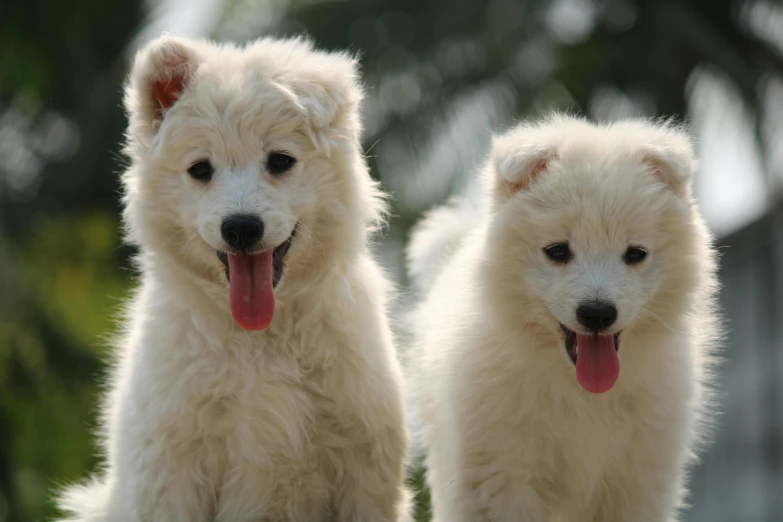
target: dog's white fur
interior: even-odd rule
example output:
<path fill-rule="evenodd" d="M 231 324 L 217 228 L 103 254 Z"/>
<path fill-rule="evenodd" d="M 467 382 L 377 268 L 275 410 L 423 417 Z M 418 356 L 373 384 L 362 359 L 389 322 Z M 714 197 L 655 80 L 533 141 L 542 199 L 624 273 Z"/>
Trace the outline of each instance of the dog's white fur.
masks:
<path fill-rule="evenodd" d="M 87 485 L 69 488 L 61 495 L 60 506 L 77 520 L 94 522 L 395 521 L 407 517 L 404 472 L 407 448 L 401 374 L 385 312 L 389 284 L 370 254 L 369 235 L 384 213 L 382 196 L 370 177 L 360 147 L 359 103 L 362 95 L 355 60 L 345 55 L 315 51 L 307 41 L 263 39 L 242 47 L 165 36 L 148 44 L 136 57 L 124 100 L 130 116 L 127 151 L 133 163 L 124 175 L 126 224 L 129 240 L 140 248 L 141 286 L 128 311 L 127 325 L 103 410 L 103 444 L 107 461 L 104 475 Z M 270 327 L 262 332 L 243 332 L 232 319 L 225 273 L 215 251 L 225 249 L 219 232 L 222 217 L 239 211 L 261 214 L 269 247 L 283 242 L 299 222 L 280 285 L 275 289 L 276 311 Z M 297 159 L 293 170 L 278 178 L 265 171 L 265 157 L 274 150 L 285 150 Z M 151 89 L 154 83 L 173 79 L 185 85 L 173 106 L 161 108 Z M 208 157 L 217 171 L 207 185 L 187 176 L 190 164 Z"/>
<path fill-rule="evenodd" d="M 484 206 L 468 218 L 463 204 L 437 210 L 415 231 L 408 254 L 412 276 L 427 293 L 413 320 L 416 340 L 414 363 L 428 451 L 428 475 L 436 518 L 442 522 L 659 522 L 675 520 L 684 499 L 686 470 L 704 433 L 710 368 L 719 325 L 715 315 L 716 265 L 710 237 L 691 194 L 690 183 L 696 164 L 687 134 L 671 124 L 634 121 L 599 126 L 568 116 L 556 116 L 531 124 L 525 124 L 496 139 L 485 172 L 488 187 Z M 566 353 L 559 323 L 580 331 L 574 312 L 580 299 L 597 297 L 615 301 L 619 312 L 615 330 L 620 330 L 620 379 L 608 393 L 594 396 L 581 388 Z M 556 265 L 545 257 L 544 247 L 567 240 L 575 256 L 567 266 Z M 639 266 L 626 266 L 621 257 L 628 245 L 642 245 L 650 254 Z M 447 260 L 438 253 L 455 251 Z"/>

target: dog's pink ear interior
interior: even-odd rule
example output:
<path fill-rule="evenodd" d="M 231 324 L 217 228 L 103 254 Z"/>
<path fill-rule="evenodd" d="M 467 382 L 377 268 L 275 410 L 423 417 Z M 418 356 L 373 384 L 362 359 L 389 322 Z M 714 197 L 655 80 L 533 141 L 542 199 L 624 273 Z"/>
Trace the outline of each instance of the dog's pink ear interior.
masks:
<path fill-rule="evenodd" d="M 126 104 L 130 112 L 154 129 L 163 119 L 167 111 L 178 101 L 190 82 L 198 64 L 195 52 L 186 40 L 168 36 L 163 36 L 150 43 L 137 54 L 129 88 L 126 97 Z"/>
<path fill-rule="evenodd" d="M 521 143 L 517 140 L 500 138 L 493 145 L 493 154 L 494 160 L 496 193 L 502 198 L 507 198 L 521 191 L 527 190 L 547 169 L 552 161 L 556 156 L 556 151 L 552 148 L 529 143 Z"/>
<path fill-rule="evenodd" d="M 161 113 L 172 106 L 180 96 L 184 89 L 186 79 L 180 75 L 174 75 L 169 78 L 153 81 L 151 87 L 151 93 L 154 99 L 160 107 Z"/>
<path fill-rule="evenodd" d="M 660 144 L 653 144 L 645 148 L 642 152 L 642 162 L 650 168 L 654 176 L 663 183 L 677 196 L 683 199 L 687 198 L 690 193 L 691 181 L 695 173 L 697 163 L 693 149 L 686 136 L 673 136 L 679 138 Z"/>
<path fill-rule="evenodd" d="M 535 164 L 532 167 L 526 175 L 522 175 L 519 179 L 513 180 L 508 180 L 504 178 L 500 178 L 505 190 L 510 193 L 515 193 L 527 189 L 536 179 L 539 175 L 547 169 L 549 161 L 547 158 L 542 158 Z"/>

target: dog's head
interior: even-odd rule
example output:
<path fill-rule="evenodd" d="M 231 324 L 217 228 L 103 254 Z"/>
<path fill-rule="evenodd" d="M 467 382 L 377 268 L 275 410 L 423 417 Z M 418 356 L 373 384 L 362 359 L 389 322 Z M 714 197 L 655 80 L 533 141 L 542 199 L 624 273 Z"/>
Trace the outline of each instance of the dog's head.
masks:
<path fill-rule="evenodd" d="M 276 288 L 287 278 L 315 272 L 332 256 L 351 255 L 364 245 L 371 223 L 378 219 L 383 207 L 361 156 L 359 110 L 361 94 L 355 60 L 345 55 L 315 51 L 307 41 L 265 39 L 240 47 L 164 36 L 150 43 L 137 54 L 124 99 L 130 120 L 127 151 L 133 162 L 123 179 L 126 191 L 125 219 L 130 240 L 143 248 L 174 259 L 183 270 L 228 294 L 235 319 L 245 329 L 263 329 L 271 322 Z"/>
<path fill-rule="evenodd" d="M 493 218 L 489 235 L 489 261 L 496 292 L 508 313 L 519 322 L 533 323 L 561 336 L 567 357 L 576 365 L 578 379 L 587 390 L 601 393 L 611 388 L 619 375 L 618 354 L 627 332 L 657 325 L 668 328 L 673 316 L 683 310 L 697 277 L 692 267 L 711 263 L 703 224 L 692 201 L 690 183 L 696 164 L 687 134 L 670 125 L 631 121 L 602 127 L 562 116 L 537 125 L 522 126 L 495 140 L 489 176 L 493 194 Z"/>

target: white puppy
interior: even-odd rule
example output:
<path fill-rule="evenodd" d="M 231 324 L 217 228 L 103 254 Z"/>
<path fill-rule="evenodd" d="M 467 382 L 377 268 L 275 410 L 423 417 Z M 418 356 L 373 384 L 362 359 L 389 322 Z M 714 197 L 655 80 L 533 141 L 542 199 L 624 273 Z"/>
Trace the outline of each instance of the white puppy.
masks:
<path fill-rule="evenodd" d="M 411 274 L 421 287 L 430 287 L 415 318 L 416 362 L 435 516 L 442 522 L 658 522 L 674 520 L 683 501 L 685 472 L 702 429 L 707 395 L 707 372 L 718 327 L 712 306 L 716 285 L 714 250 L 689 186 L 696 165 L 687 135 L 674 126 L 636 121 L 597 126 L 571 117 L 555 116 L 539 123 L 523 125 L 496 139 L 485 173 L 489 186 L 486 208 L 466 217 L 465 206 L 439 209 L 428 217 L 413 237 L 409 252 Z"/>
<path fill-rule="evenodd" d="M 344 55 L 316 51 L 305 41 L 265 39 L 240 47 L 163 36 L 145 47 L 136 58 L 124 99 L 130 116 L 127 151 L 133 163 L 124 175 L 127 236 L 140 250 L 141 287 L 128 310 L 126 328 L 103 411 L 103 444 L 107 459 L 105 474 L 88 485 L 67 489 L 59 503 L 79 521 L 162 522 L 396 521 L 405 516 L 404 470 L 407 447 L 401 377 L 385 312 L 388 282 L 369 252 L 369 234 L 383 215 L 384 203 L 361 154 L 359 112 L 360 92 L 355 61 Z"/>

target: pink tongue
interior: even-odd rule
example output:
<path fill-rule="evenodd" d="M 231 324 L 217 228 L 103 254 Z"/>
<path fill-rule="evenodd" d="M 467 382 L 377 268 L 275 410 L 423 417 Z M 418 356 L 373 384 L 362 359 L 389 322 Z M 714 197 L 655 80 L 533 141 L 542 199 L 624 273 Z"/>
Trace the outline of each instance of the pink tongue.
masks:
<path fill-rule="evenodd" d="M 598 394 L 603 393 L 611 389 L 617 381 L 619 374 L 619 359 L 615 347 L 614 337 L 610 335 L 589 335 L 577 334 L 576 343 L 578 349 L 576 365 L 576 372 L 578 380 L 585 390 Z"/>
<path fill-rule="evenodd" d="M 228 254 L 230 285 L 230 303 L 233 316 L 238 325 L 245 330 L 262 330 L 268 327 L 272 320 L 274 311 L 273 274 L 273 250 L 269 250 L 255 255 L 238 255 Z"/>

